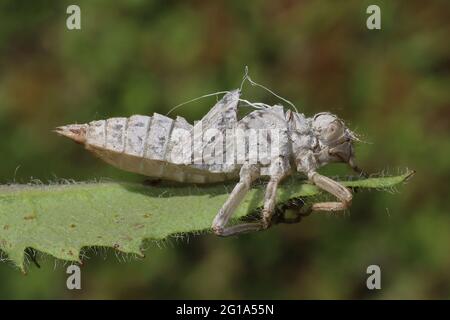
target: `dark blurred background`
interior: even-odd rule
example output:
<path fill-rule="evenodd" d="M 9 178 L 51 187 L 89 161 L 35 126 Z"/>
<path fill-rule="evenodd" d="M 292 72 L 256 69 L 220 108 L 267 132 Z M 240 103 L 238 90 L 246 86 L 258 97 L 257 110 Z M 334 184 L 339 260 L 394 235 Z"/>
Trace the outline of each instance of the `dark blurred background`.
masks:
<path fill-rule="evenodd" d="M 143 177 L 119 171 L 94 158 L 79 146 L 53 134 L 50 130 L 58 125 L 133 114 L 165 113 L 174 105 L 204 94 L 238 87 L 247 64 L 252 78 L 292 101 L 308 116 L 324 110 L 337 113 L 369 143 L 357 146 L 358 163 L 367 171 L 395 174 L 408 168 L 417 170 L 416 176 L 396 193 L 366 192 L 356 194 L 351 210 L 345 215 L 316 214 L 295 225 L 282 225 L 265 232 L 226 239 L 206 235 L 148 245 L 144 261 L 118 256 L 111 251 L 88 252 L 89 257 L 82 268 L 82 291 L 66 290 L 65 265 L 49 257 L 43 258 L 41 270 L 31 265 L 26 277 L 7 263 L 0 263 L 0 298 L 282 298 L 293 299 L 316 298 L 450 298 L 450 216 L 448 199 L 450 175 L 449 115 L 450 91 L 449 1 L 292 1 L 91 1 L 3 1 L 0 6 L 0 182 L 28 182 L 32 177 L 45 181 L 63 178 L 82 180 L 104 177 L 140 181 Z M 192 121 L 200 118 L 216 102 L 213 97 L 181 107 L 175 113 Z M 382 273 L 382 290 L 369 291 L 366 287 L 366 267 L 372 264 L 380 265 Z M 66 9 L 71 3 L 81 6 L 81 30 L 69 31 L 66 27 Z M 366 9 L 372 3 L 381 7 L 382 30 L 368 30 Z M 265 92 L 247 85 L 243 97 L 270 103 L 278 102 Z M 350 174 L 345 166 L 335 165 L 323 171 L 328 174 Z"/>

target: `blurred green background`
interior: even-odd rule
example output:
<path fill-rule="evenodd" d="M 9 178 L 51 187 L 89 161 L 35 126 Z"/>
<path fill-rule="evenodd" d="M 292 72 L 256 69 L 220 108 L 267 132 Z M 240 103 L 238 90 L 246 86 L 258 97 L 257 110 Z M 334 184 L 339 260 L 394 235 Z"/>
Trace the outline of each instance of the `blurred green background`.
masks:
<path fill-rule="evenodd" d="M 124 180 L 142 181 L 143 177 L 119 171 L 94 158 L 79 146 L 53 134 L 50 130 L 58 125 L 133 114 L 165 113 L 174 105 L 204 94 L 239 87 L 245 65 L 249 65 L 251 77 L 292 101 L 308 116 L 324 110 L 337 113 L 369 143 L 357 146 L 358 163 L 367 171 L 394 174 L 407 168 L 418 170 L 416 176 L 397 193 L 365 192 L 356 194 L 351 210 L 345 215 L 316 214 L 295 225 L 281 225 L 264 232 L 226 239 L 205 235 L 148 245 L 145 259 L 138 260 L 118 255 L 111 251 L 89 251 L 82 270 L 82 291 L 66 290 L 65 265 L 49 257 L 43 258 L 41 270 L 31 265 L 25 276 L 9 264 L 0 262 L 0 298 L 277 298 L 281 299 L 334 298 L 450 298 L 450 216 L 448 199 L 450 175 L 449 117 L 450 113 L 449 1 L 224 1 L 32 1 L 2 0 L 0 6 L 0 182 L 28 182 L 32 177 L 45 181 L 63 178 L 82 180 L 105 177 Z M 192 121 L 200 118 L 214 103 L 214 97 L 181 107 L 176 113 Z M 366 267 L 372 264 L 380 265 L 382 272 L 382 290 L 369 291 L 366 287 Z M 66 7 L 77 3 L 81 8 L 81 30 L 69 31 L 66 27 Z M 368 30 L 366 9 L 372 3 L 381 7 L 382 30 Z M 245 86 L 244 97 L 274 103 L 274 99 L 261 90 Z M 323 170 L 328 174 L 348 174 L 349 170 L 340 164 Z"/>

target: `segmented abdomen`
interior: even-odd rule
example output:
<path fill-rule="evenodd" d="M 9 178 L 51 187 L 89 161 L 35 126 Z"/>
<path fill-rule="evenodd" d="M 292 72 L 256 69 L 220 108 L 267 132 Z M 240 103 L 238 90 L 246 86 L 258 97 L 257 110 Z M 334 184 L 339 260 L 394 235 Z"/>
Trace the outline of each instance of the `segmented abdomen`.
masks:
<path fill-rule="evenodd" d="M 139 115 L 135 115 L 128 118 L 112 118 L 105 120 L 94 121 L 90 123 L 87 132 L 86 143 L 94 147 L 143 158 L 165 161 L 167 160 L 168 150 L 171 145 L 171 134 L 175 128 L 181 128 L 189 131 L 193 127 L 183 118 L 179 117 L 175 120 L 169 118 L 155 113 L 152 117 Z"/>
<path fill-rule="evenodd" d="M 236 172 L 228 173 L 223 172 L 211 173 L 198 167 L 182 164 L 189 164 L 192 157 L 191 147 L 184 148 L 190 141 L 190 134 L 193 127 L 183 117 L 178 117 L 174 120 L 156 113 L 152 117 L 137 115 L 127 118 L 113 118 L 90 122 L 87 128 L 85 145 L 87 149 L 91 151 L 108 163 L 121 169 L 153 177 L 182 182 L 204 183 L 224 181 L 235 177 Z M 174 157 L 178 162 L 173 161 Z M 188 140 L 184 141 L 185 136 Z"/>

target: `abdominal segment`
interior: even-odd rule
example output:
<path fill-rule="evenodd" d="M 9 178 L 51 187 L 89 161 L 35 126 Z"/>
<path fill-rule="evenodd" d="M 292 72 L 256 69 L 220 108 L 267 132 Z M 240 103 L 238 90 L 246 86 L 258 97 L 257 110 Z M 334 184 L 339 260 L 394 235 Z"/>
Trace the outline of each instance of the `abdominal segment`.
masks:
<path fill-rule="evenodd" d="M 137 173 L 152 177 L 181 182 L 204 183 L 218 182 L 233 179 L 235 172 L 211 172 L 200 166 L 192 166 L 191 136 L 192 126 L 183 117 L 178 117 L 174 120 L 159 114 L 155 114 L 151 117 L 139 115 L 135 115 L 129 118 L 112 118 L 105 120 L 94 121 L 88 124 L 85 143 L 86 148 L 108 163 L 123 170 Z"/>

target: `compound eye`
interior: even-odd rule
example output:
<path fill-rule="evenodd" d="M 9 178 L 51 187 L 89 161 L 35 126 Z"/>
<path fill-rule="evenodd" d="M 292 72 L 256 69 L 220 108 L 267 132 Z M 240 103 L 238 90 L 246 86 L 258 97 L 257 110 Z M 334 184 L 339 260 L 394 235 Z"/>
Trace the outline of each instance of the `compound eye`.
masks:
<path fill-rule="evenodd" d="M 331 122 L 325 130 L 324 129 L 323 136 L 324 140 L 328 142 L 331 142 L 338 139 L 344 135 L 345 128 L 342 122 L 338 120 Z"/>

